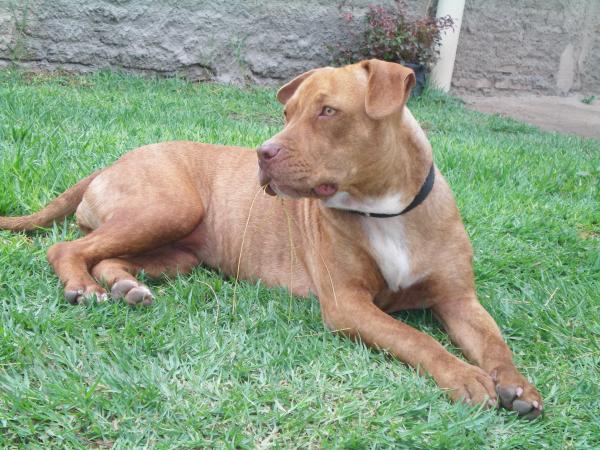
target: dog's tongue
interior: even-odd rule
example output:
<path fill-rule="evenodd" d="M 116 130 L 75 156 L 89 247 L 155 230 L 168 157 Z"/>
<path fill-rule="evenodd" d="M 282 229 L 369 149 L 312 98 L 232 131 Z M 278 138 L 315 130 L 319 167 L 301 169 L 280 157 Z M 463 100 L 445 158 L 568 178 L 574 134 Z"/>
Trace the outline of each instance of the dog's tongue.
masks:
<path fill-rule="evenodd" d="M 313 189 L 316 195 L 320 197 L 329 197 L 333 195 L 337 192 L 337 188 L 335 185 L 331 184 L 322 184 L 320 185 L 319 185 Z"/>

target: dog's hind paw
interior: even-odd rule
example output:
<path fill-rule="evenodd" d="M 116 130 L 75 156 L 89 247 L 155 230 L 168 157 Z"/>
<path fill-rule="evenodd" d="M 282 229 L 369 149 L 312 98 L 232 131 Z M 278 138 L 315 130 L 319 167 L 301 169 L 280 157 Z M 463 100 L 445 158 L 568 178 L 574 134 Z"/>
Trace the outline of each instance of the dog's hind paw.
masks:
<path fill-rule="evenodd" d="M 144 285 L 132 280 L 124 279 L 116 282 L 111 289 L 111 296 L 116 299 L 123 298 L 125 302 L 132 306 L 142 305 L 149 306 L 153 300 L 153 295 L 149 289 Z"/>
<path fill-rule="evenodd" d="M 77 288 L 68 287 L 70 288 L 65 288 L 64 293 L 65 299 L 70 303 L 74 305 L 81 304 L 87 304 L 95 300 L 96 302 L 101 303 L 107 300 L 108 298 L 106 291 L 99 286 L 93 285 L 85 287 Z"/>

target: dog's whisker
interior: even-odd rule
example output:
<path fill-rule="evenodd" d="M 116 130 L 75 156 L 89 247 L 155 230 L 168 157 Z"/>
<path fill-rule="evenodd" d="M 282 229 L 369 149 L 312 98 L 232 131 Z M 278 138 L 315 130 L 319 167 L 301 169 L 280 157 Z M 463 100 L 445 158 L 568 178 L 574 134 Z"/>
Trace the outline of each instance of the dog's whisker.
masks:
<path fill-rule="evenodd" d="M 288 228 L 288 234 L 290 249 L 290 270 L 289 293 L 288 321 L 291 320 L 291 306 L 293 299 L 293 278 L 294 256 L 294 244 L 292 234 L 291 219 L 290 215 L 287 210 L 286 206 L 284 202 L 282 204 L 283 210 L 286 216 Z"/>
<path fill-rule="evenodd" d="M 336 307 L 338 307 L 337 297 L 333 280 L 331 273 L 328 266 L 323 257 L 322 254 L 318 248 L 310 235 L 306 235 L 307 239 L 311 247 L 319 256 L 327 272 L 331 287 L 334 300 Z M 298 224 L 295 220 L 294 217 L 288 214 L 286 209 L 284 208 L 288 217 L 293 221 L 295 225 L 299 228 Z"/>
<path fill-rule="evenodd" d="M 246 235 L 253 208 L 258 195 L 261 191 L 265 192 L 266 186 L 261 186 L 256 192 L 253 197 L 252 201 L 250 205 L 242 236 L 242 241 L 240 246 L 240 250 L 237 263 L 236 274 L 234 283 L 232 303 L 232 315 L 235 314 L 236 308 L 236 300 L 237 288 L 239 280 L 240 269 L 243 250 Z"/>

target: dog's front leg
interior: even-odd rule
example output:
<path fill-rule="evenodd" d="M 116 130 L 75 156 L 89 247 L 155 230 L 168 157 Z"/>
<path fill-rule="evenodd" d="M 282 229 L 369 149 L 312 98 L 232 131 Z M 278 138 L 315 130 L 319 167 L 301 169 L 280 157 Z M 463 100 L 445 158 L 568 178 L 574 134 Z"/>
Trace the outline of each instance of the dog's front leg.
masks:
<path fill-rule="evenodd" d="M 440 387 L 447 389 L 452 399 L 465 401 L 471 404 L 485 403 L 490 406 L 496 405 L 496 395 L 492 378 L 480 368 L 462 361 L 445 350 L 442 345 L 429 336 L 395 319 L 381 310 L 374 304 L 371 296 L 365 291 L 349 289 L 332 295 L 320 296 L 321 308 L 325 324 L 333 331 L 340 332 L 354 339 L 359 339 L 371 346 L 387 350 L 402 361 L 431 375 Z"/>
<path fill-rule="evenodd" d="M 539 416 L 542 408 L 542 400 L 540 395 L 532 384 L 518 371 L 513 362 L 511 352 L 504 341 L 494 320 L 478 301 L 474 294 L 458 300 L 451 300 L 440 302 L 433 307 L 433 312 L 446 328 L 452 341 L 460 347 L 467 358 L 490 374 L 496 383 L 496 389 L 503 406 L 518 412 L 520 416 L 530 419 Z"/>

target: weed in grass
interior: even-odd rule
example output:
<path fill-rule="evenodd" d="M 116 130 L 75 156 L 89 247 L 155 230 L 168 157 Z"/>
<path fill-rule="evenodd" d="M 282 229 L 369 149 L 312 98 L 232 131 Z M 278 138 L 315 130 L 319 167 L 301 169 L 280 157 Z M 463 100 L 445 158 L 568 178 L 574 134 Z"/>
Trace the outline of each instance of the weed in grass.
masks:
<path fill-rule="evenodd" d="M 594 103 L 596 99 L 596 96 L 594 95 L 588 95 L 581 99 L 581 102 L 585 104 L 590 105 Z"/>

